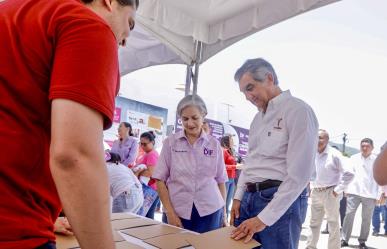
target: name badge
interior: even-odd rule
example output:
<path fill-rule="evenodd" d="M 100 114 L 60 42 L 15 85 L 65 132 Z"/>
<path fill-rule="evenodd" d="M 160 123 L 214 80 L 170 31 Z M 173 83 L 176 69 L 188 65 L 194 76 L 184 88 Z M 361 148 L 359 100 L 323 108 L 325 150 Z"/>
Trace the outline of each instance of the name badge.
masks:
<path fill-rule="evenodd" d="M 185 150 L 179 150 L 173 149 L 174 152 L 179 153 L 185 153 L 189 151 Z"/>

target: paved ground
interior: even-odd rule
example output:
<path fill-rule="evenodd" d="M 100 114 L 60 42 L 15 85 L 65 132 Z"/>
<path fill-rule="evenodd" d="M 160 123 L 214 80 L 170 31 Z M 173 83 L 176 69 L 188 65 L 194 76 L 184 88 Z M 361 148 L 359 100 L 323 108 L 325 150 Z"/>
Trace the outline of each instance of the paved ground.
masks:
<path fill-rule="evenodd" d="M 378 237 L 372 236 L 372 227 L 370 230 L 370 234 L 366 243 L 367 246 L 371 249 L 387 249 L 387 236 L 379 235 Z M 350 247 L 345 248 L 358 248 L 358 243 L 357 238 L 360 234 L 361 220 L 361 207 L 358 208 L 356 216 L 353 229 L 352 236 L 349 242 Z M 308 228 L 310 216 L 310 208 L 308 211 L 307 218 L 303 226 L 300 242 L 299 249 L 305 249 L 307 237 L 309 233 Z M 328 245 L 328 235 L 324 234 L 320 234 L 320 237 L 318 245 L 318 249 L 329 249 L 327 245 Z M 382 223 L 381 229 L 381 233 L 385 233 L 384 232 Z M 322 225 L 325 226 L 325 220 Z"/>

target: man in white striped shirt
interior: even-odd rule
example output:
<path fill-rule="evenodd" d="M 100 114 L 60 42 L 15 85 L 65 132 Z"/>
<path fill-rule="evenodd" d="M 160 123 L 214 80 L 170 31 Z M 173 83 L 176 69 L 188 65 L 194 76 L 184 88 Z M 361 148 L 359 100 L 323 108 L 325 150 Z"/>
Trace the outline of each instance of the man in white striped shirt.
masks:
<path fill-rule="evenodd" d="M 339 204 L 343 192 L 354 177 L 353 170 L 344 163 L 344 159 L 340 152 L 328 145 L 329 139 L 328 131 L 320 129 L 319 132 L 319 139 L 317 153 L 315 160 L 316 172 L 316 177 L 311 183 L 311 195 L 312 203 L 311 207 L 310 234 L 307 243 L 307 249 L 316 249 L 317 244 L 319 237 L 321 225 L 325 213 L 326 215 L 329 228 L 329 232 L 328 249 L 340 249 L 340 233 Z"/>

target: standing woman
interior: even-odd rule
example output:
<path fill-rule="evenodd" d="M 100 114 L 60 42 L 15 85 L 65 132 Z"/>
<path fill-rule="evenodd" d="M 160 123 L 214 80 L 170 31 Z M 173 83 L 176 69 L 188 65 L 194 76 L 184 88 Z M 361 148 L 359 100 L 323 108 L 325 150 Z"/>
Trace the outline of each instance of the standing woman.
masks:
<path fill-rule="evenodd" d="M 207 110 L 204 102 L 198 95 L 188 95 L 181 100 L 177 107 L 177 113 L 181 119 L 183 124 L 184 130 L 171 135 L 165 140 L 157 166 L 153 173 L 153 178 L 157 180 L 158 192 L 165 211 L 163 218 L 164 222 L 196 232 L 202 233 L 220 228 L 224 223 L 225 219 L 224 215 L 225 199 L 225 182 L 228 180 L 225 168 L 222 149 L 218 141 L 213 137 L 205 133 L 202 129 L 203 120 L 207 113 Z"/>
<path fill-rule="evenodd" d="M 224 161 L 226 166 L 227 174 L 229 179 L 226 183 L 226 206 L 227 218 L 229 215 L 229 209 L 231 201 L 233 197 L 235 188 L 236 168 L 236 161 L 234 157 L 233 146 L 233 140 L 231 136 L 230 135 L 226 135 L 221 138 L 221 145 L 223 149 Z"/>
<path fill-rule="evenodd" d="M 118 131 L 119 139 L 114 141 L 114 142 L 112 146 L 111 152 L 119 154 L 121 158 L 121 163 L 125 165 L 126 166 L 131 166 L 134 164 L 137 154 L 138 148 L 138 144 L 137 140 L 133 137 L 132 130 L 132 126 L 127 122 L 121 122 L 119 126 Z"/>
<path fill-rule="evenodd" d="M 156 181 L 152 177 L 153 172 L 158 160 L 159 156 L 158 152 L 154 149 L 155 141 L 155 136 L 152 131 L 148 131 L 141 134 L 140 139 L 140 143 L 141 147 L 144 152 L 144 154 L 140 156 L 137 160 L 137 165 L 142 165 L 141 169 L 136 171 L 136 175 L 140 178 L 141 176 L 145 177 L 149 179 L 150 178 L 149 182 L 145 185 L 147 185 L 154 190 L 153 192 L 157 191 Z M 153 202 L 154 203 L 149 203 L 150 207 L 145 216 L 154 219 L 154 215 L 156 207 L 161 199 L 157 196 Z"/>

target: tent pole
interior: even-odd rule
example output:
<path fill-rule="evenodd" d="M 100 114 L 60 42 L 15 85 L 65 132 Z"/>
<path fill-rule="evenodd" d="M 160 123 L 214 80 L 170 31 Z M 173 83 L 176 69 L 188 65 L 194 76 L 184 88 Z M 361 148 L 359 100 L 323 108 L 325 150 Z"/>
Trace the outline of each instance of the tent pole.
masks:
<path fill-rule="evenodd" d="M 187 65 L 186 71 L 186 75 L 185 90 L 185 96 L 187 96 L 190 92 L 192 76 L 192 65 Z"/>
<path fill-rule="evenodd" d="M 193 95 L 196 95 L 197 93 L 197 89 L 199 70 L 199 66 L 202 58 L 202 54 L 203 44 L 201 41 L 195 41 L 195 61 L 194 59 L 195 72 L 193 78 Z"/>

